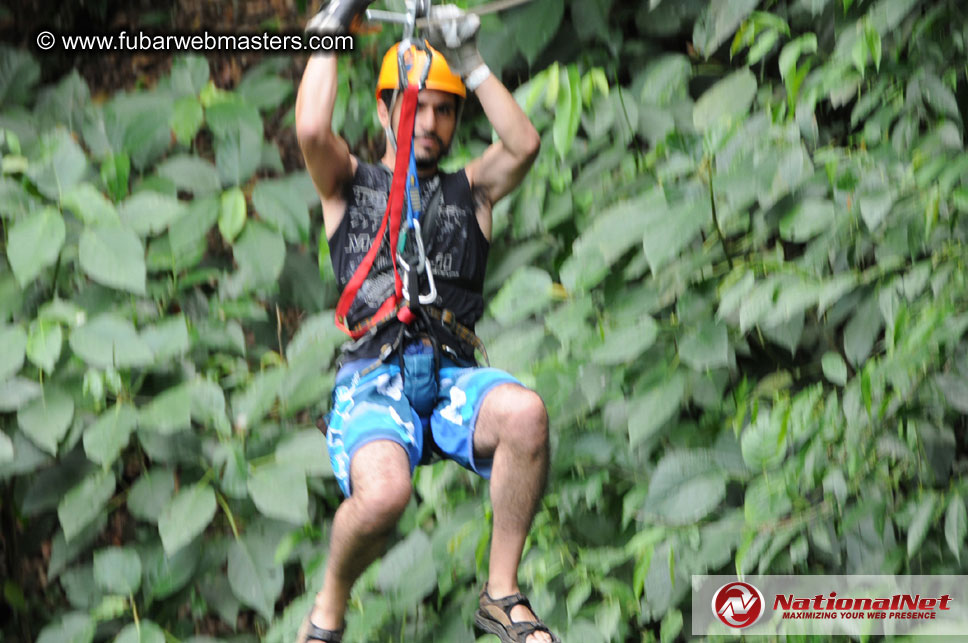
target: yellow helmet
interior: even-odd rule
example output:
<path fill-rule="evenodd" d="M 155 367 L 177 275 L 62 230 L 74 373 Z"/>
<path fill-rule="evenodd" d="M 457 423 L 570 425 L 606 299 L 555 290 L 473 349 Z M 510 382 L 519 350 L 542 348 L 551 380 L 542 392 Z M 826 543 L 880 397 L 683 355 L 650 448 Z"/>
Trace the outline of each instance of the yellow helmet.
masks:
<path fill-rule="evenodd" d="M 443 55 L 424 41 L 426 46 L 432 53 L 431 66 L 425 84 L 425 88 L 454 94 L 462 98 L 466 98 L 466 89 L 460 78 L 452 72 Z M 390 48 L 384 56 L 379 75 L 375 94 L 379 98 L 382 91 L 396 89 L 399 83 L 398 58 L 397 52 L 400 42 Z M 411 45 L 410 50 L 413 55 L 413 62 L 408 72 L 408 83 L 417 83 L 426 63 L 427 53 Z"/>

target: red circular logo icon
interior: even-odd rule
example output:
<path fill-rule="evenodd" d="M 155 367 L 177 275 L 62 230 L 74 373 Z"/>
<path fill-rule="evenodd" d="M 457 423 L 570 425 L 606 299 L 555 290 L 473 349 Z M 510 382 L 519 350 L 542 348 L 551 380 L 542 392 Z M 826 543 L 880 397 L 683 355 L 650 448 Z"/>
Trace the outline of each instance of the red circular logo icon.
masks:
<path fill-rule="evenodd" d="M 712 612 L 724 624 L 733 628 L 746 628 L 755 624 L 764 613 L 764 601 L 763 594 L 754 586 L 744 582 L 736 581 L 725 584 L 717 590 L 712 599 Z"/>

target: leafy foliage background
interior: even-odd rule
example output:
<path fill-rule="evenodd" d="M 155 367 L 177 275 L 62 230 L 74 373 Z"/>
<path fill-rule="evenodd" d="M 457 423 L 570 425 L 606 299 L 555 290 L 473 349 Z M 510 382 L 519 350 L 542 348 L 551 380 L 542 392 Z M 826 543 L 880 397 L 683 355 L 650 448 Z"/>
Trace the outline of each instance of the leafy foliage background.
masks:
<path fill-rule="evenodd" d="M 965 274 L 968 158 L 964 151 L 966 11 L 958 2 L 914 0 L 665 1 L 537 0 L 523 8 L 485 20 L 482 47 L 543 133 L 542 155 L 520 189 L 496 208 L 487 317 L 478 325 L 493 361 L 540 391 L 553 419 L 554 460 L 549 491 L 532 533 L 521 574 L 537 609 L 569 642 L 670 640 L 687 635 L 689 579 L 692 573 L 966 573 L 968 360 Z M 331 325 L 336 294 L 311 182 L 265 132 L 292 129 L 293 60 L 273 58 L 249 69 L 233 88 L 216 84 L 203 57 L 177 57 L 156 84 L 94 97 L 77 72 L 42 85 L 40 61 L 27 51 L 6 47 L 0 53 L 0 217 L 4 232 L 0 279 L 0 449 L 5 641 L 289 640 L 320 582 L 329 523 L 340 498 L 315 421 L 325 411 L 339 335 Z M 450 464 L 418 470 L 413 503 L 388 554 L 356 585 L 348 640 L 473 641 L 470 619 L 484 574 L 489 531 L 485 484 Z M 335 124 L 362 155 L 376 154 L 379 138 L 371 94 L 378 56 L 394 38 L 389 31 L 361 38 L 358 54 L 343 57 Z M 490 128 L 472 103 L 450 161 L 457 167 L 490 142 Z"/>

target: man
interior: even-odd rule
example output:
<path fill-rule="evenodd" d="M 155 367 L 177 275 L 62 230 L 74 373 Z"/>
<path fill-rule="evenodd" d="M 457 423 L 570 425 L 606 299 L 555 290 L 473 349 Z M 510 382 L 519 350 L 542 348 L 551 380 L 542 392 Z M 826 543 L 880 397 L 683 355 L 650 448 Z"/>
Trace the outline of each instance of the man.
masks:
<path fill-rule="evenodd" d="M 346 498 L 335 513 L 323 586 L 299 633 L 297 641 L 341 641 L 347 604 L 354 581 L 378 556 L 411 498 L 411 477 L 415 466 L 435 454 L 451 459 L 489 479 L 494 518 L 488 575 L 474 622 L 506 642 L 553 643 L 560 641 L 536 616 L 518 586 L 517 572 L 525 541 L 543 489 L 548 467 L 548 419 L 540 397 L 500 370 L 475 366 L 472 327 L 482 314 L 484 270 L 491 231 L 491 206 L 518 185 L 538 154 L 539 135 L 503 84 L 490 72 L 477 51 L 478 18 L 452 6 L 434 8 L 433 19 L 443 20 L 429 34 L 442 51 L 434 51 L 424 90 L 419 92 L 412 138 L 424 212 L 427 259 L 437 291 L 437 298 L 411 326 L 392 319 L 344 350 L 333 394 L 333 410 L 328 419 L 327 440 L 333 467 Z M 344 290 L 373 244 L 383 244 L 346 318 L 350 325 L 366 320 L 395 291 L 389 243 L 377 237 L 390 189 L 401 111 L 396 46 L 384 58 L 377 89 L 379 118 L 389 137 L 381 165 L 366 164 L 351 153 L 346 142 L 330 129 L 337 89 L 337 62 L 331 54 L 313 55 L 305 68 L 296 103 L 296 131 L 305 161 L 322 202 L 324 224 L 337 281 Z M 500 140 L 456 174 L 437 171 L 453 139 L 461 104 L 469 90 L 475 93 Z M 318 32 L 347 33 L 351 21 L 373 0 L 334 0 L 309 26 Z M 424 51 L 410 50 L 410 82 L 417 82 L 427 60 Z M 431 287 L 425 274 L 417 287 L 425 295 Z M 412 252 L 417 231 L 411 231 L 407 241 Z"/>

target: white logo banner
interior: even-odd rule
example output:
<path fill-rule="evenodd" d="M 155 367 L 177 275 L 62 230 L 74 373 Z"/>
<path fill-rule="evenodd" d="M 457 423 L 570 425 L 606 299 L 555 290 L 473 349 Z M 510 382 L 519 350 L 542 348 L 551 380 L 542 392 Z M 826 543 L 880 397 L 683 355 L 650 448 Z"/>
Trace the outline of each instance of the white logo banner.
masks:
<path fill-rule="evenodd" d="M 692 634 L 697 636 L 738 634 L 771 636 L 800 634 L 864 636 L 869 635 L 968 635 L 968 576 L 767 575 L 748 577 L 696 575 L 692 577 Z"/>

